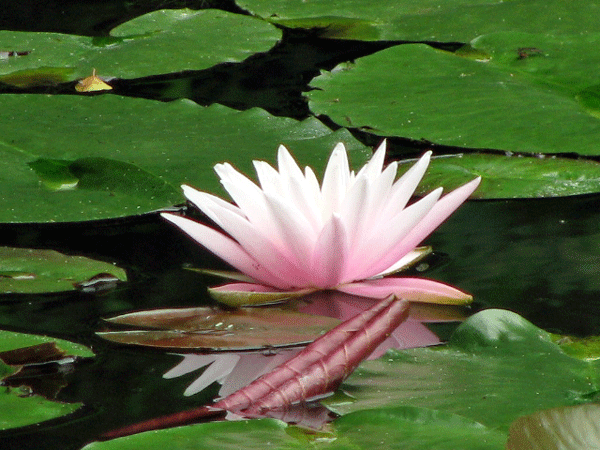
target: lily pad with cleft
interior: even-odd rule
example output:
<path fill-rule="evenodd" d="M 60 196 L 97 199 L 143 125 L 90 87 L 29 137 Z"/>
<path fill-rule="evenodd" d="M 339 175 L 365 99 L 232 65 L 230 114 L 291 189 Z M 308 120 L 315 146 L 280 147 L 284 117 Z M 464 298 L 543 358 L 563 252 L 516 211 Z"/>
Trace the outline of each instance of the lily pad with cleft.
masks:
<path fill-rule="evenodd" d="M 0 99 L 0 107 L 9 119 L 0 122 L 0 131 L 4 138 L 0 138 L 0 197 L 3 207 L 0 214 L 1 222 L 20 222 L 79 221 L 139 215 L 185 202 L 180 190 L 181 183 L 187 183 L 205 191 L 218 192 L 221 188 L 213 170 L 214 164 L 226 161 L 247 172 L 251 172 L 251 158 L 274 161 L 279 144 L 285 143 L 301 164 L 323 168 L 330 149 L 340 140 L 346 144 L 354 164 L 362 163 L 370 155 L 370 150 L 361 144 L 345 130 L 333 132 L 314 117 L 301 122 L 291 119 L 275 117 L 259 109 L 240 112 L 218 105 L 203 107 L 186 99 L 167 103 L 108 95 L 92 98 L 86 97 L 29 95 L 3 95 Z"/>
<path fill-rule="evenodd" d="M 70 81 L 87 77 L 95 69 L 99 76 L 106 78 L 136 78 L 188 70 L 202 70 L 221 63 L 240 62 L 255 53 L 269 51 L 281 37 L 281 32 L 271 24 L 251 17 L 215 10 L 190 11 L 185 9 L 156 11 L 134 19 L 113 29 L 109 37 L 98 38 L 51 33 L 0 31 L 0 48 L 20 53 L 9 58 L 0 65 L 0 82 L 21 87 Z"/>
<path fill-rule="evenodd" d="M 557 60 L 546 74 L 526 73 L 526 64 L 540 65 L 535 58 L 545 58 L 534 54 L 518 64 L 522 69 L 508 67 L 502 62 L 480 61 L 469 56 L 435 49 L 424 44 L 410 44 L 396 46 L 359 59 L 353 64 L 345 64 L 314 79 L 311 84 L 316 89 L 309 92 L 309 107 L 316 114 L 324 114 L 343 127 L 368 128 L 373 133 L 383 136 L 397 136 L 451 146 L 530 153 L 577 153 L 583 155 L 599 155 L 600 122 L 579 97 L 579 92 L 589 79 L 581 76 L 579 70 L 569 75 L 562 70 L 569 65 L 559 60 L 581 57 L 593 60 L 598 53 L 595 46 L 588 46 L 592 56 L 588 58 L 581 51 L 572 56 L 566 52 L 551 54 Z M 579 84 L 572 89 L 564 87 L 572 81 Z M 519 58 L 517 44 L 514 49 L 514 59 Z M 561 79 L 560 86 L 550 81 Z"/>

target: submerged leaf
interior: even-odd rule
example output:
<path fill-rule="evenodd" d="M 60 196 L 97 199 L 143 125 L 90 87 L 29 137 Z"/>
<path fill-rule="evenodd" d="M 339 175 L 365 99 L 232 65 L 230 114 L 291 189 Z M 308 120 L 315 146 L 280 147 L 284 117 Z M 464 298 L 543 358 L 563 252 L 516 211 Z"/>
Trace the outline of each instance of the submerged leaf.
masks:
<path fill-rule="evenodd" d="M 200 308 L 154 310 L 131 313 L 106 320 L 112 324 L 148 328 L 152 330 L 97 332 L 100 337 L 114 342 L 160 348 L 188 349 L 218 351 L 246 350 L 305 344 L 314 340 L 339 323 L 336 319 L 300 313 L 279 308 L 244 308 L 228 311 L 208 307 Z"/>

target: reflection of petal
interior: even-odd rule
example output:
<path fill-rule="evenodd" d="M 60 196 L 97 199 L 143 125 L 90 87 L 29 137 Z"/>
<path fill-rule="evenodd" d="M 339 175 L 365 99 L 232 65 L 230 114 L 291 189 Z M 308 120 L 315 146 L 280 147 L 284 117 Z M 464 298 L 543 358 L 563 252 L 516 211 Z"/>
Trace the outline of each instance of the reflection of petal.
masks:
<path fill-rule="evenodd" d="M 234 369 L 240 358 L 236 353 L 226 353 L 215 358 L 213 363 L 203 372 L 201 376 L 194 381 L 184 392 L 184 396 L 190 396 L 205 389 L 214 382 L 218 382 L 222 384 L 228 379 L 233 369 Z"/>
<path fill-rule="evenodd" d="M 213 362 L 215 359 L 214 355 L 183 354 L 185 355 L 181 355 L 184 359 L 178 364 L 163 375 L 163 378 L 168 379 L 175 378 L 181 376 L 199 369 Z"/>

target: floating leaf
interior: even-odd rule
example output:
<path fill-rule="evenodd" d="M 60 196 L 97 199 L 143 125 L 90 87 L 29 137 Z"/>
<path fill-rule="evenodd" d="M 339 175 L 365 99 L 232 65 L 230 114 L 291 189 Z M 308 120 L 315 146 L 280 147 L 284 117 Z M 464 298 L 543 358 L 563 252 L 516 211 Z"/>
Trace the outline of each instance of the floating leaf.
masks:
<path fill-rule="evenodd" d="M 506 69 L 419 44 L 412 44 L 393 47 L 359 59 L 353 64 L 347 64 L 314 79 L 311 84 L 315 89 L 308 93 L 311 110 L 316 114 L 325 114 L 341 126 L 364 127 L 381 136 L 401 136 L 417 140 L 425 139 L 434 143 L 462 147 L 500 149 L 509 151 L 550 153 L 575 152 L 585 155 L 599 155 L 597 143 L 600 137 L 600 122 L 581 106 L 574 92 L 541 83 L 550 83 L 549 77 L 518 76 Z"/>
<path fill-rule="evenodd" d="M 305 314 L 278 308 L 242 308 L 231 311 L 227 311 L 214 308 L 187 308 L 183 309 L 154 310 L 131 313 L 106 320 L 112 324 L 127 325 L 154 329 L 149 331 L 144 330 L 103 332 L 96 333 L 101 337 L 114 342 L 152 347 L 223 351 L 245 350 L 304 344 L 312 341 L 340 322 L 338 320 Z"/>
<path fill-rule="evenodd" d="M 334 4 L 326 0 L 315 0 L 308 2 L 291 2 L 283 0 L 264 2 L 257 0 L 242 0 L 237 3 L 245 9 L 268 20 L 293 28 L 322 29 L 321 36 L 327 38 L 369 40 L 415 40 L 445 42 L 467 42 L 480 35 L 496 31 L 512 31 L 541 32 L 554 35 L 567 34 L 582 35 L 597 31 L 597 4 L 591 1 L 583 1 L 576 3 L 566 3 L 560 0 L 513 0 L 509 2 L 499 2 L 491 0 L 462 0 L 442 3 L 434 0 L 405 0 L 401 4 L 393 0 L 378 1 L 352 0 Z"/>
<path fill-rule="evenodd" d="M 85 281 L 101 273 L 109 273 L 123 282 L 127 279 L 125 271 L 115 265 L 79 256 L 70 256 L 51 250 L 46 250 L 0 247 L 0 293 L 37 293 L 67 291 L 77 289 L 77 284 Z"/>
<path fill-rule="evenodd" d="M 250 173 L 251 158 L 274 161 L 278 145 L 285 142 L 300 163 L 322 168 L 331 148 L 340 140 L 345 143 L 355 164 L 363 163 L 371 152 L 344 130 L 333 132 L 314 118 L 303 121 L 274 117 L 259 109 L 240 112 L 218 105 L 206 108 L 186 100 L 163 103 L 146 100 L 113 96 L 71 96 L 1 95 L 0 107 L 8 119 L 0 122 L 0 164 L 3 176 L 0 180 L 0 198 L 4 207 L 0 210 L 0 221 L 35 222 L 58 221 L 78 221 L 141 214 L 184 202 L 179 185 L 186 182 L 210 193 L 221 189 L 213 170 L 214 164 L 227 161 Z"/>
<path fill-rule="evenodd" d="M 112 30 L 109 40 L 102 41 L 89 37 L 52 33 L 0 31 L 0 48 L 18 48 L 26 50 L 26 55 L 6 59 L 0 67 L 0 82 L 21 86 L 29 86 L 37 84 L 47 84 L 46 80 L 33 81 L 32 74 L 36 74 L 40 77 L 59 69 L 60 77 L 54 81 L 59 82 L 79 79 L 88 75 L 93 67 L 106 77 L 133 78 L 189 70 L 202 70 L 220 63 L 241 61 L 254 53 L 268 50 L 281 38 L 281 32 L 269 23 L 251 17 L 212 9 L 199 11 L 181 10 L 163 10 L 150 13 L 132 20 Z"/>
<path fill-rule="evenodd" d="M 476 198 L 519 198 L 552 197 L 600 192 L 600 163 L 588 160 L 554 157 L 525 157 L 484 154 L 466 154 L 447 157 L 433 158 L 427 173 L 417 189 L 418 194 L 424 194 L 439 186 L 443 186 L 445 190 L 451 190 L 478 176 L 482 176 L 482 182 L 472 196 Z"/>

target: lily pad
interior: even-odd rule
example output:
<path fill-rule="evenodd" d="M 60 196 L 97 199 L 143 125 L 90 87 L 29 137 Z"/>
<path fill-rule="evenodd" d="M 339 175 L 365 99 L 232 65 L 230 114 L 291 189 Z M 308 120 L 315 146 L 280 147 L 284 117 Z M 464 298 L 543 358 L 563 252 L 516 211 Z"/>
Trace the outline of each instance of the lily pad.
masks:
<path fill-rule="evenodd" d="M 226 351 L 247 350 L 305 344 L 312 341 L 341 322 L 332 318 L 310 315 L 278 308 L 242 308 L 231 311 L 204 307 L 196 308 L 154 310 L 131 313 L 107 319 L 109 323 L 116 325 L 126 325 L 151 329 L 145 330 L 98 332 L 99 336 L 112 342 L 162 348 Z"/>
<path fill-rule="evenodd" d="M 265 19 L 293 28 L 322 29 L 321 37 L 341 39 L 374 40 L 416 40 L 446 42 L 467 42 L 480 35 L 495 31 L 509 31 L 544 32 L 550 34 L 582 34 L 597 30 L 598 5 L 590 1 L 568 3 L 558 0 L 513 0 L 505 3 L 489 0 L 464 0 L 442 3 L 432 0 L 409 0 L 399 3 L 393 0 L 378 1 L 352 0 L 334 4 L 325 0 L 317 0 L 309 2 L 291 2 L 283 0 L 264 2 L 257 0 L 242 0 L 237 3 L 245 9 Z"/>
<path fill-rule="evenodd" d="M 77 289 L 77 284 L 84 282 L 99 274 L 110 274 L 120 280 L 125 281 L 127 277 L 124 270 L 112 264 L 80 256 L 70 256 L 51 250 L 30 249 L 22 248 L 0 247 L 0 293 L 39 293 L 69 291 Z"/>
<path fill-rule="evenodd" d="M 103 78 L 135 78 L 187 70 L 202 70 L 221 63 L 242 61 L 252 54 L 269 50 L 281 37 L 281 32 L 269 23 L 247 16 L 216 10 L 159 10 L 134 19 L 112 30 L 110 38 L 102 39 L 54 33 L 44 33 L 0 31 L 0 49 L 14 49 L 25 54 L 10 58 L 0 66 L 0 82 L 22 87 L 60 81 L 70 81 L 89 76 L 93 68 Z M 44 78 L 44 74 L 54 74 L 57 79 L 51 80 Z"/>
<path fill-rule="evenodd" d="M 20 427 L 45 421 L 71 413 L 81 407 L 80 403 L 68 404 L 49 400 L 37 395 L 32 395 L 28 388 L 22 391 L 18 388 L 8 387 L 0 393 L 0 429 L 7 429 Z M 13 374 L 21 369 L 21 364 L 37 364 L 48 361 L 33 360 L 29 361 L 22 360 L 19 365 L 8 365 L 3 362 L 9 354 L 13 359 L 8 362 L 14 362 L 14 353 L 27 347 L 32 348 L 36 346 L 40 347 L 48 345 L 55 349 L 55 355 L 57 360 L 66 355 L 73 355 L 89 357 L 94 355 L 92 351 L 82 345 L 59 339 L 0 330 L 0 379 Z"/>
<path fill-rule="evenodd" d="M 22 95 L 3 95 L 0 99 L 0 107 L 9 119 L 0 122 L 0 165 L 3 174 L 0 178 L 0 197 L 3 207 L 0 213 L 0 221 L 28 222 L 77 221 L 136 215 L 171 206 L 185 201 L 178 185 L 186 183 L 211 192 L 222 190 L 212 168 L 216 163 L 228 161 L 247 174 L 253 173 L 251 159 L 263 159 L 273 162 L 279 145 L 285 142 L 300 163 L 323 169 L 326 160 L 337 141 L 344 141 L 355 165 L 364 163 L 372 153 L 345 130 L 333 132 L 315 118 L 300 122 L 290 119 L 274 117 L 258 108 L 241 112 L 217 105 L 206 108 L 187 100 L 163 103 L 146 100 L 113 96 L 93 97 Z"/>
<path fill-rule="evenodd" d="M 447 156 L 433 159 L 423 180 L 417 188 L 417 194 L 424 194 L 442 185 L 447 192 L 479 176 L 483 178 L 477 190 L 472 194 L 472 198 L 488 199 L 493 198 L 522 198 L 553 197 L 584 194 L 600 192 L 600 163 L 590 160 L 555 157 L 540 157 L 485 154 L 463 154 L 452 156 Z"/>
<path fill-rule="evenodd" d="M 518 76 L 502 68 L 420 44 L 396 46 L 357 60 L 355 64 L 347 64 L 314 79 L 311 85 L 316 88 L 308 93 L 311 109 L 314 113 L 327 115 L 341 126 L 366 127 L 376 134 L 384 136 L 400 136 L 418 140 L 425 139 L 437 144 L 465 147 L 536 153 L 576 152 L 583 155 L 599 155 L 600 122 L 581 105 L 575 94 L 541 85 L 540 81 Z M 595 53 L 598 46 L 590 47 L 590 52 Z"/>
<path fill-rule="evenodd" d="M 335 409 L 343 413 L 371 407 L 408 405 L 444 411 L 476 421 L 486 426 L 507 432 L 510 425 L 516 418 L 544 409 L 592 402 L 598 398 L 598 362 L 584 361 L 567 355 L 551 339 L 550 335 L 514 313 L 502 310 L 485 310 L 473 316 L 459 326 L 446 347 L 425 348 L 388 353 L 388 358 L 366 362 L 344 383 L 344 389 L 358 398 L 352 405 L 343 405 Z M 400 375 L 403 383 L 397 383 Z"/>

